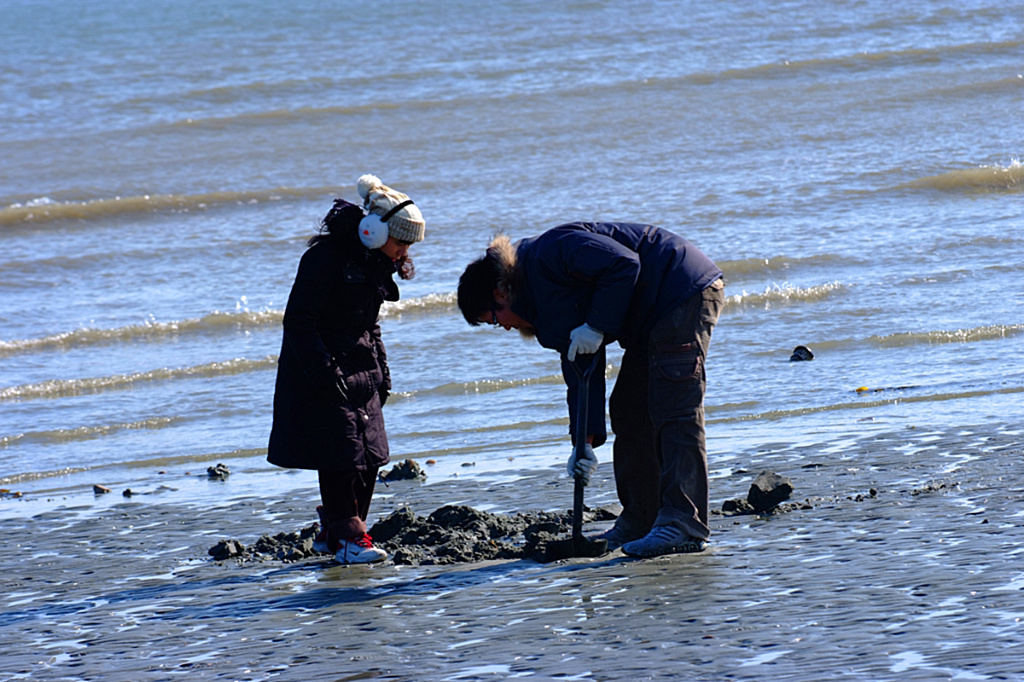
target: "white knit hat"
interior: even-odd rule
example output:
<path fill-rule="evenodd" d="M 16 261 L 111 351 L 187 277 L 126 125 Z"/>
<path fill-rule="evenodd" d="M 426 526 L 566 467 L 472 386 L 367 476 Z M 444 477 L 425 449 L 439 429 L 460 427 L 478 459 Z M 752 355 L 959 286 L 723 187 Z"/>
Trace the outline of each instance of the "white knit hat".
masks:
<path fill-rule="evenodd" d="M 368 212 L 382 217 L 387 216 L 388 234 L 397 240 L 410 243 L 422 241 L 425 235 L 425 223 L 420 210 L 406 195 L 382 184 L 381 180 L 376 176 L 368 174 L 360 177 L 357 182 L 358 193 L 364 200 L 363 206 Z M 396 211 L 391 211 L 402 204 L 406 204 Z"/>

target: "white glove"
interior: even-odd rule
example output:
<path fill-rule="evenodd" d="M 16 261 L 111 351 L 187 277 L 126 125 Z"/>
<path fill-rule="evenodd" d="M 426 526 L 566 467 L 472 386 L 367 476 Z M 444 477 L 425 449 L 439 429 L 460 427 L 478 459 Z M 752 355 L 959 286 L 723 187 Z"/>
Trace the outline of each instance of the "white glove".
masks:
<path fill-rule="evenodd" d="M 594 329 L 585 323 L 570 332 L 570 338 L 571 342 L 567 354 L 568 361 L 574 362 L 577 353 L 586 354 L 592 354 L 597 352 L 601 347 L 603 340 L 603 332 Z"/>
<path fill-rule="evenodd" d="M 583 485 L 589 485 L 591 477 L 596 470 L 598 465 L 598 460 L 592 446 L 584 442 L 580 447 L 574 448 L 573 452 L 568 461 L 567 468 L 568 475 L 574 479 L 579 476 Z"/>

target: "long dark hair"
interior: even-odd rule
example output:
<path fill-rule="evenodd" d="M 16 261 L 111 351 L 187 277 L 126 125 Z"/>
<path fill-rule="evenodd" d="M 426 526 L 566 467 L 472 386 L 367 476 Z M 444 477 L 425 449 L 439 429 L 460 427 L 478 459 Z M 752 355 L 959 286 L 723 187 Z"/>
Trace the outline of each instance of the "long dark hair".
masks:
<path fill-rule="evenodd" d="M 357 205 L 342 199 L 335 199 L 333 206 L 320 223 L 318 233 L 312 236 L 307 243 L 308 247 L 327 240 L 339 240 L 346 249 L 357 249 L 367 253 L 371 251 L 359 240 L 358 231 L 359 223 L 366 214 L 362 208 Z M 402 280 L 412 279 L 415 275 L 415 267 L 411 258 L 407 255 L 394 262 L 395 271 Z M 377 251 L 383 261 L 388 259 Z"/>

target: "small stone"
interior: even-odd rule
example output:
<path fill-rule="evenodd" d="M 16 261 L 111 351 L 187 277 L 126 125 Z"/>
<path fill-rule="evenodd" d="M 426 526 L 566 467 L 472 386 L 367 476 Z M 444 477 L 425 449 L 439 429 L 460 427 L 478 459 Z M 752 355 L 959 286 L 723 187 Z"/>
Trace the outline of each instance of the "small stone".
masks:
<path fill-rule="evenodd" d="M 225 480 L 231 473 L 228 467 L 222 463 L 218 463 L 216 466 L 207 468 L 207 476 L 212 480 Z"/>
<path fill-rule="evenodd" d="M 766 512 L 789 498 L 794 489 L 790 480 L 773 472 L 763 471 L 751 485 L 748 493 L 747 500 L 757 513 Z"/>
<path fill-rule="evenodd" d="M 244 551 L 244 546 L 239 542 L 232 540 L 225 540 L 220 542 L 208 550 L 208 554 L 218 561 L 222 561 L 234 557 L 241 555 Z"/>
<path fill-rule="evenodd" d="M 124 497 L 128 498 L 132 497 L 135 493 L 134 493 L 130 488 L 126 489 L 122 493 Z"/>
<path fill-rule="evenodd" d="M 729 514 L 749 514 L 755 512 L 752 506 L 746 499 L 738 498 L 737 499 L 727 500 L 722 503 L 722 512 Z"/>
<path fill-rule="evenodd" d="M 799 361 L 809 361 L 814 359 L 814 356 L 811 350 L 805 346 L 800 345 L 795 348 L 790 357 L 790 362 Z"/>

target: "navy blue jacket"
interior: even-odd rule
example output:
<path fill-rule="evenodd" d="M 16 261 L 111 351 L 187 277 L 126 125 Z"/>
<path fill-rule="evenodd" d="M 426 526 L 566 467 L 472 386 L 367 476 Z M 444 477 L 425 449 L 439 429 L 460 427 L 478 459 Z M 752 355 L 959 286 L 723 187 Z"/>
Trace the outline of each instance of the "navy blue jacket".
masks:
<path fill-rule="evenodd" d="M 558 226 L 538 236 L 521 240 L 516 246 L 516 289 L 511 310 L 534 326 L 539 343 L 564 355 L 568 350 L 570 332 L 585 322 L 591 327 L 604 333 L 606 344 L 617 340 L 623 348 L 643 348 L 652 329 L 660 319 L 722 276 L 722 271 L 691 242 L 667 230 L 644 224 L 575 222 Z M 595 435 L 594 445 L 599 445 L 606 440 L 604 413 L 604 372 L 599 369 L 590 382 L 590 411 L 587 432 Z M 570 432 L 574 433 L 577 376 L 563 361 L 563 374 L 567 383 L 571 421 Z"/>

